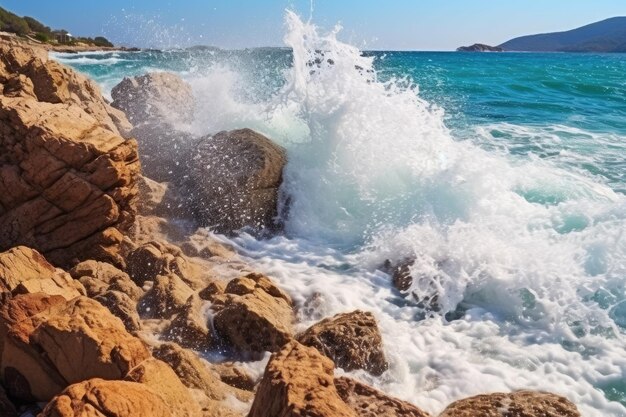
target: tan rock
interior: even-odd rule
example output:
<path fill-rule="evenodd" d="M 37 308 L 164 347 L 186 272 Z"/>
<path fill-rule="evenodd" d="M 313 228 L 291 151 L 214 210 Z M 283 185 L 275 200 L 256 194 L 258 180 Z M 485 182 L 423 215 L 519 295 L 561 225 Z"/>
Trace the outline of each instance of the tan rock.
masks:
<path fill-rule="evenodd" d="M 217 341 L 211 330 L 208 327 L 208 318 L 205 312 L 205 302 L 196 294 L 191 295 L 185 304 L 163 333 L 163 339 L 173 341 L 184 347 L 200 351 L 207 351 L 217 346 Z"/>
<path fill-rule="evenodd" d="M 335 379 L 334 383 L 339 395 L 346 404 L 360 417 L 429 417 L 429 414 L 406 402 L 390 397 L 383 393 L 371 387 L 349 378 L 341 377 Z"/>
<path fill-rule="evenodd" d="M 0 291 L 8 291 L 14 294 L 25 294 L 41 292 L 51 295 L 61 295 L 68 300 L 85 294 L 85 290 L 81 284 L 73 280 L 70 275 L 59 269 L 53 268 L 39 252 L 26 247 L 18 246 L 0 254 Z"/>
<path fill-rule="evenodd" d="M 138 307 L 138 311 L 141 317 L 146 318 L 158 318 L 162 319 L 171 318 L 172 316 L 181 312 L 187 301 L 193 294 L 193 290 L 188 286 L 175 274 L 171 274 L 166 276 L 157 276 L 151 289 L 139 300 Z"/>
<path fill-rule="evenodd" d="M 131 369 L 150 356 L 140 340 L 132 336 L 126 331 L 122 322 L 96 301 L 83 297 L 67 301 L 61 297 L 52 297 L 41 294 L 19 295 L 3 305 L 0 314 L 0 332 L 2 345 L 0 373 L 14 397 L 28 401 L 47 401 L 62 391 L 67 385 L 92 378 L 121 379 Z"/>
<path fill-rule="evenodd" d="M 267 366 L 250 411 L 248 417 L 354 417 L 359 416 L 340 398 L 333 381 L 333 373 L 334 365 L 331 360 L 319 353 L 316 349 L 307 347 L 293 341 L 286 345 L 278 352 L 273 354 Z"/>
<path fill-rule="evenodd" d="M 70 275 L 75 279 L 80 281 L 86 289 L 88 296 L 92 298 L 110 291 L 118 291 L 123 293 L 136 302 L 144 293 L 130 278 L 128 274 L 122 271 L 110 264 L 92 260 L 88 260 L 80 263 L 69 271 Z"/>
<path fill-rule="evenodd" d="M 276 287 L 268 278 L 258 274 L 250 274 L 232 281 L 226 287 L 226 294 L 214 296 L 212 307 L 215 312 L 213 322 L 217 335 L 230 347 L 243 353 L 261 353 L 267 351 L 277 351 L 292 338 L 292 323 L 294 319 L 294 314 L 289 296 Z"/>
<path fill-rule="evenodd" d="M 158 394 L 169 407 L 173 417 L 196 417 L 200 415 L 200 408 L 193 399 L 190 392 L 183 384 L 171 367 L 164 362 L 154 358 L 150 358 L 131 370 L 125 379 L 129 381 L 137 382 L 143 384 L 152 389 Z"/>
<path fill-rule="evenodd" d="M 336 366 L 348 371 L 363 369 L 375 375 L 380 375 L 389 368 L 385 357 L 382 340 L 376 320 L 370 312 L 355 311 L 350 313 L 339 314 L 331 318 L 326 319 L 314 325 L 298 336 L 298 341 L 304 345 L 314 347 L 334 361 Z"/>
<path fill-rule="evenodd" d="M 220 380 L 226 384 L 239 389 L 247 391 L 254 391 L 257 382 L 253 376 L 252 376 L 242 368 L 231 362 L 225 362 L 221 363 L 211 363 L 210 368 L 219 375 Z"/>
<path fill-rule="evenodd" d="M 278 190 L 282 182 L 282 171 L 286 161 L 285 150 L 266 137 L 248 128 L 226 132 L 221 132 L 203 139 L 191 153 L 189 175 L 188 192 L 192 197 L 192 213 L 201 224 L 221 233 L 231 233 L 246 226 L 258 231 L 277 229 L 276 223 L 278 199 Z"/>
<path fill-rule="evenodd" d="M 551 393 L 528 391 L 518 391 L 511 393 L 496 393 L 476 396 L 460 400 L 453 403 L 446 408 L 440 417 L 500 417 L 504 416 L 527 417 L 582 417 L 575 405 L 565 398 Z"/>
<path fill-rule="evenodd" d="M 137 312 L 136 303 L 127 294 L 117 291 L 108 291 L 93 298 L 107 308 L 110 312 L 121 320 L 128 332 L 136 332 L 142 328 L 140 319 Z"/>
<path fill-rule="evenodd" d="M 99 379 L 92 379 L 69 386 L 63 393 L 53 399 L 45 408 L 40 417 L 105 417 L 109 416 L 120 417 L 174 417 L 169 407 L 157 393 L 146 385 L 127 381 L 110 381 Z"/>

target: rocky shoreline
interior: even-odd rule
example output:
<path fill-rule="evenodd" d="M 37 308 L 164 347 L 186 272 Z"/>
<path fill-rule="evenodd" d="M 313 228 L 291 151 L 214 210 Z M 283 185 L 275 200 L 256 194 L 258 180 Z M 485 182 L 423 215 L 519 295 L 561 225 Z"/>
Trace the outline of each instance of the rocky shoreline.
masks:
<path fill-rule="evenodd" d="M 228 235 L 242 228 L 261 235 L 280 231 L 277 205 L 286 151 L 255 131 L 243 129 L 197 138 L 175 129 L 192 115 L 189 87 L 174 75 L 159 73 L 127 80 L 113 90 L 114 103 L 108 103 L 91 80 L 47 58 L 47 50 L 13 39 L 0 39 L 0 332 L 0 412 L 1 416 L 81 417 L 94 416 L 195 417 L 346 416 L 353 417 L 430 416 L 426 412 L 353 379 L 335 375 L 335 368 L 364 371 L 378 377 L 388 369 L 383 340 L 373 314 L 356 310 L 322 320 L 298 335 L 295 330 L 299 305 L 282 289 L 207 231 L 204 226 Z M 439 417 L 579 417 L 575 404 L 554 394 L 522 391 L 481 395 L 452 403 Z M 244 364 L 264 357 L 265 352 L 273 352 L 262 375 L 256 377 Z"/>

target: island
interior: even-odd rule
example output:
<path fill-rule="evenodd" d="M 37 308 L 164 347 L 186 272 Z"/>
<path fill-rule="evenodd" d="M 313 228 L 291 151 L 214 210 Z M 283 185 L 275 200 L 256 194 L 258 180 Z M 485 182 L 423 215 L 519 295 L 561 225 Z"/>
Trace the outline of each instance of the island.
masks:
<path fill-rule="evenodd" d="M 503 48 L 499 47 L 496 46 L 496 47 L 484 44 L 478 43 L 476 43 L 470 46 L 464 46 L 457 48 L 458 53 L 459 52 L 504 52 Z"/>

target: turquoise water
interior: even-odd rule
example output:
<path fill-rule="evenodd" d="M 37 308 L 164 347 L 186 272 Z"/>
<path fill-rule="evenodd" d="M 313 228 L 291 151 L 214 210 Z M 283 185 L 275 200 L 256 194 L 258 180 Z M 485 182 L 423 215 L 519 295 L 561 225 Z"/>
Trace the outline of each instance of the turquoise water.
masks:
<path fill-rule="evenodd" d="M 259 268 L 280 282 L 301 308 L 299 329 L 324 317 L 358 308 L 373 312 L 380 324 L 391 369 L 378 379 L 357 371 L 351 375 L 437 414 L 451 401 L 483 392 L 534 389 L 554 391 L 574 401 L 586 417 L 626 416 L 626 77 L 626 55 L 562 54 L 488 54 L 404 52 L 361 52 L 287 13 L 286 49 L 155 51 L 54 56 L 97 80 L 106 95 L 123 77 L 164 70 L 176 72 L 192 86 L 197 104 L 193 123 L 180 127 L 198 135 L 245 126 L 257 129 L 285 147 L 289 158 L 282 191 L 291 201 L 284 234 L 262 242 L 244 233 L 230 241 Z M 398 261 L 409 257 L 416 260 L 411 272 L 414 282 L 409 294 L 399 294 L 378 267 L 387 259 Z M 430 309 L 414 299 L 437 299 L 437 309 Z"/>

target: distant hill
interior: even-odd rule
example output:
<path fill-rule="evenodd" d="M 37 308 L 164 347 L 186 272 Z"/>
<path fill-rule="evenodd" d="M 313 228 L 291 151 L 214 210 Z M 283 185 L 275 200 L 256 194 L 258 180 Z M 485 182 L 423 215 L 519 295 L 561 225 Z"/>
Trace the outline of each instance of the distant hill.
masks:
<path fill-rule="evenodd" d="M 484 44 L 477 43 L 470 46 L 464 46 L 457 48 L 457 51 L 462 52 L 503 52 L 503 48 L 499 47 L 495 47 Z"/>
<path fill-rule="evenodd" d="M 498 46 L 507 51 L 552 52 L 626 52 L 626 17 L 615 17 L 568 31 L 533 35 L 520 37 L 508 41 Z"/>

